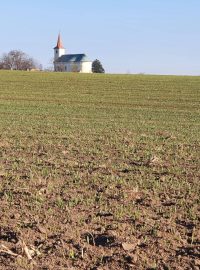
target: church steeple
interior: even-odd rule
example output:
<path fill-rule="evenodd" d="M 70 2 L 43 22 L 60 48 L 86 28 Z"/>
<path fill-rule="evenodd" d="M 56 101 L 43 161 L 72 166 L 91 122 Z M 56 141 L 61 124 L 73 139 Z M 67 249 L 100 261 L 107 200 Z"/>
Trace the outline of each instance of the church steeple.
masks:
<path fill-rule="evenodd" d="M 60 57 L 65 54 L 65 49 L 62 43 L 61 36 L 59 32 L 56 48 L 55 46 L 54 49 L 54 61 L 55 61 Z"/>
<path fill-rule="evenodd" d="M 60 33 L 59 33 L 57 42 L 57 46 L 53 49 L 64 49 L 64 46 L 63 46 Z"/>

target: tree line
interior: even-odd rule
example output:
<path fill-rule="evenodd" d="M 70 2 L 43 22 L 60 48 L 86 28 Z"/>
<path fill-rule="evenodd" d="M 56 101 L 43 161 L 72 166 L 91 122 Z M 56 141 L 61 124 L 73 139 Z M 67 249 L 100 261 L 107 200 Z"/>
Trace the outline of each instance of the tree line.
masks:
<path fill-rule="evenodd" d="M 29 56 L 25 53 L 19 50 L 13 50 L 8 53 L 4 53 L 0 59 L 0 69 L 9 70 L 27 70 L 38 69 L 42 70 L 41 65 L 38 64 L 36 60 Z M 105 73 L 105 71 L 101 63 L 97 58 L 96 60 L 92 62 L 92 72 L 95 73 Z"/>
<path fill-rule="evenodd" d="M 8 53 L 3 54 L 1 58 L 0 59 L 0 69 L 11 70 L 24 70 L 39 69 L 40 67 L 36 60 L 29 56 L 25 53 L 19 50 L 13 50 Z"/>

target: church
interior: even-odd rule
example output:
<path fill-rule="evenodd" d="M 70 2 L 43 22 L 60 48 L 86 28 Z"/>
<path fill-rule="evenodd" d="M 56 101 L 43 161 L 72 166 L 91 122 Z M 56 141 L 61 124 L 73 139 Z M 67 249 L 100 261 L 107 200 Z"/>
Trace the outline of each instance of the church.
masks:
<path fill-rule="evenodd" d="M 71 72 L 88 73 L 92 73 L 92 61 L 89 60 L 85 54 L 65 54 L 65 49 L 62 43 L 60 34 L 59 33 L 57 44 L 55 48 L 54 49 L 54 71 L 61 72 Z"/>

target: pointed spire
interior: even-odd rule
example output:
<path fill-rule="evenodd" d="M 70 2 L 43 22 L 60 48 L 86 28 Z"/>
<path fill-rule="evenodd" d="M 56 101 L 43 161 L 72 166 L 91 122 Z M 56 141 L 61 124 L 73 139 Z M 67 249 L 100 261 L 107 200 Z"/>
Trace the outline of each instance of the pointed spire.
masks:
<path fill-rule="evenodd" d="M 57 47 L 56 45 L 55 49 L 64 49 L 62 42 L 60 33 L 59 33 L 57 43 Z"/>

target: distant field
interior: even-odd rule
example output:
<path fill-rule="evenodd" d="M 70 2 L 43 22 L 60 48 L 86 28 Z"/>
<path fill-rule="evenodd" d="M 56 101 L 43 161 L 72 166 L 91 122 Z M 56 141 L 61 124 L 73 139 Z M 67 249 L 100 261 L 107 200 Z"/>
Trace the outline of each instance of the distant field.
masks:
<path fill-rule="evenodd" d="M 200 269 L 200 217 L 199 213 L 200 175 L 200 77 L 157 76 L 137 75 L 115 75 L 14 72 L 0 71 L 0 246 L 0 269 L 94 269 Z M 31 254 L 32 260 L 28 261 L 23 242 Z"/>

